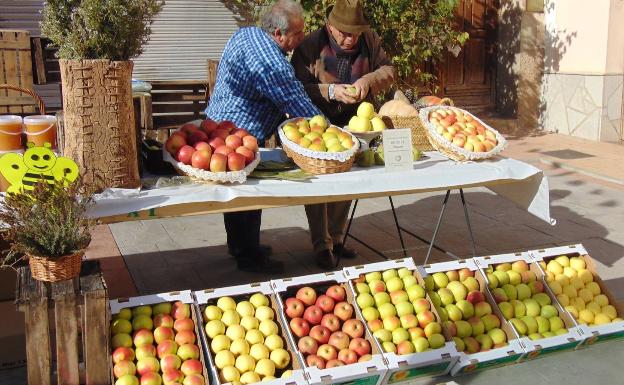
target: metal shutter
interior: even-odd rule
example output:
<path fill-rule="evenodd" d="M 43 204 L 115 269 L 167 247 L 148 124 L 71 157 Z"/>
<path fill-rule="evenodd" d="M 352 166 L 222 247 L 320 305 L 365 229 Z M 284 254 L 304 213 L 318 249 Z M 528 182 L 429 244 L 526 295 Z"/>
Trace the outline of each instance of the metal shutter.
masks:
<path fill-rule="evenodd" d="M 40 32 L 39 23 L 41 19 L 40 11 L 43 7 L 43 0 L 0 0 L 0 29 L 13 29 L 28 30 L 32 36 L 39 36 Z"/>
<path fill-rule="evenodd" d="M 166 0 L 165 6 L 152 25 L 152 34 L 149 42 L 145 45 L 143 54 L 139 57 L 134 59 L 135 64 L 133 73 L 133 77 L 143 80 L 169 80 L 173 79 L 196 80 L 206 79 L 206 59 L 220 59 L 222 51 L 229 37 L 242 25 L 246 23 L 225 6 L 224 2 L 216 0 Z"/>

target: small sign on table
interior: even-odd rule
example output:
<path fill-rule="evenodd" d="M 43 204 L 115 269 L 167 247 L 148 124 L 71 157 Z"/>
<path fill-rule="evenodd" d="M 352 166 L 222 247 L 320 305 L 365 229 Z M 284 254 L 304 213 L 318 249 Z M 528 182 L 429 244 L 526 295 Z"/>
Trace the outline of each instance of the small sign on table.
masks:
<path fill-rule="evenodd" d="M 384 153 L 385 171 L 402 171 L 411 170 L 413 167 L 413 156 L 411 130 L 406 128 L 404 129 L 400 129 L 384 130 L 382 138 L 383 142 Z"/>

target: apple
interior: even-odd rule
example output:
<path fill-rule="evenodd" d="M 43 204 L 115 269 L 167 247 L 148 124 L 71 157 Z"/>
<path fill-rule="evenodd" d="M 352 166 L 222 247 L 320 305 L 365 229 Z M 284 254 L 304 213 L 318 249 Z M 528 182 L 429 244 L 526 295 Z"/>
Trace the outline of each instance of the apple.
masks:
<path fill-rule="evenodd" d="M 321 321 L 320 325 L 321 325 L 327 328 L 330 332 L 334 332 L 339 330 L 341 326 L 341 324 L 340 320 L 336 315 L 332 314 L 326 314 L 322 317 Z"/>
<path fill-rule="evenodd" d="M 193 331 L 194 329 L 194 323 L 192 319 L 188 318 L 183 318 L 185 319 L 179 319 L 174 322 L 174 330 L 176 330 L 176 332 L 185 331 Z"/>
<path fill-rule="evenodd" d="M 236 124 L 231 121 L 227 120 L 222 120 L 218 125 L 218 129 L 223 129 L 228 131 L 229 132 L 237 128 Z"/>
<path fill-rule="evenodd" d="M 242 146 L 235 148 L 235 152 L 241 155 L 245 158 L 245 165 L 247 165 L 251 163 L 255 158 L 255 153 L 251 150 L 243 146 Z"/>
<path fill-rule="evenodd" d="M 316 301 L 317 297 L 316 291 L 313 288 L 309 287 L 303 287 L 298 290 L 296 294 L 296 298 L 300 300 L 304 305 L 309 306 L 313 305 Z"/>
<path fill-rule="evenodd" d="M 379 308 L 384 304 L 388 303 L 391 304 L 391 299 L 388 293 L 384 292 L 374 293 L 373 297 L 375 301 L 375 305 Z"/>
<path fill-rule="evenodd" d="M 152 345 L 144 345 L 136 348 L 135 355 L 136 359 L 139 360 L 146 357 L 155 357 L 157 353 L 156 347 Z M 176 352 L 177 350 L 177 345 L 176 347 Z"/>
<path fill-rule="evenodd" d="M 258 149 L 258 144 L 257 139 L 253 136 L 249 135 L 242 138 L 243 140 L 243 146 L 249 149 L 255 153 Z"/>
<path fill-rule="evenodd" d="M 402 278 L 403 282 L 404 289 L 406 290 L 413 286 L 419 285 L 418 284 L 416 277 L 412 275 L 409 275 Z"/>
<path fill-rule="evenodd" d="M 290 362 L 290 357 L 289 353 L 285 350 L 280 348 L 281 349 L 276 349 L 271 352 L 270 356 L 270 360 L 274 362 L 277 369 L 284 369 Z"/>
<path fill-rule="evenodd" d="M 244 338 L 247 331 L 245 328 L 238 324 L 235 324 L 228 327 L 227 328 L 225 334 L 228 337 L 232 340 Z"/>
<path fill-rule="evenodd" d="M 259 319 L 260 321 L 265 320 L 273 320 L 274 318 L 274 314 L 273 309 L 268 306 L 259 306 L 258 308 L 257 306 L 255 313 L 255 317 Z"/>
<path fill-rule="evenodd" d="M 378 310 L 381 318 L 384 319 L 392 316 L 396 316 L 397 312 L 395 306 L 390 303 L 385 303 L 380 306 L 378 306 Z"/>
<path fill-rule="evenodd" d="M 184 303 L 180 301 L 176 301 L 172 306 L 171 314 L 174 319 L 177 320 L 181 319 L 190 318 L 190 306 L 188 303 Z"/>
<path fill-rule="evenodd" d="M 112 355 L 113 363 L 117 364 L 118 363 L 122 361 L 133 361 L 135 357 L 135 353 L 131 348 L 125 347 L 119 347 L 113 351 Z"/>
<path fill-rule="evenodd" d="M 429 311 L 423 311 L 425 312 L 418 313 L 417 316 L 419 323 L 419 327 L 423 328 L 430 323 L 435 321 L 435 317 L 433 313 Z"/>
<path fill-rule="evenodd" d="M 150 372 L 158 372 L 160 368 L 159 361 L 154 357 L 146 357 L 137 361 L 136 366 L 136 372 L 140 375 Z"/>
<path fill-rule="evenodd" d="M 205 329 L 207 335 L 212 339 L 221 334 L 224 334 L 226 330 L 226 327 L 224 323 L 220 320 L 211 320 L 206 324 Z"/>
<path fill-rule="evenodd" d="M 188 136 L 188 142 L 191 146 L 195 146 L 197 143 L 202 142 L 207 142 L 209 139 L 208 135 L 202 131 L 199 131 L 199 130 L 194 132 Z"/>
<path fill-rule="evenodd" d="M 338 358 L 337 357 L 337 351 L 335 346 L 328 344 L 324 344 L 320 346 L 319 346 L 316 354 L 320 357 L 327 361 Z M 348 344 L 347 342 L 347 346 L 348 348 Z"/>
<path fill-rule="evenodd" d="M 485 297 L 482 292 L 481 292 L 477 290 L 474 290 L 469 292 L 466 296 L 466 300 L 474 305 L 478 303 L 483 302 L 485 301 Z"/>
<path fill-rule="evenodd" d="M 192 154 L 191 159 L 191 166 L 197 168 L 205 170 L 209 170 L 210 166 L 211 150 L 203 149 L 199 150 L 199 149 Z M 199 142 L 202 143 L 204 142 Z"/>
<path fill-rule="evenodd" d="M 357 296 L 356 301 L 361 310 L 369 307 L 373 307 L 375 305 L 375 301 L 372 295 L 368 293 L 362 293 Z"/>
<path fill-rule="evenodd" d="M 330 287 L 329 287 L 326 292 L 325 294 L 330 297 L 336 302 L 340 302 L 344 301 L 346 295 L 345 290 L 342 286 L 338 285 L 334 285 Z"/>
<path fill-rule="evenodd" d="M 342 331 L 352 338 L 356 338 L 361 337 L 364 333 L 364 326 L 360 320 L 354 319 L 350 319 L 345 321 L 342 328 Z"/>
<path fill-rule="evenodd" d="M 161 385 L 162 383 L 162 379 L 160 375 L 161 374 L 151 372 L 145 374 L 141 376 L 140 381 L 140 385 Z"/>
<path fill-rule="evenodd" d="M 328 343 L 331 332 L 327 327 L 320 325 L 316 325 L 311 328 L 311 329 L 309 333 L 309 336 L 315 339 L 318 343 L 323 344 L 324 344 Z"/>
<path fill-rule="evenodd" d="M 349 335 L 345 333 L 340 331 L 337 331 L 331 334 L 329 339 L 328 344 L 335 347 L 335 348 L 339 350 L 343 349 L 348 348 L 348 347 L 350 340 Z"/>
<path fill-rule="evenodd" d="M 404 289 L 403 288 L 403 281 L 398 277 L 391 277 L 386 283 L 387 291 L 392 292 L 396 291 Z"/>
<path fill-rule="evenodd" d="M 226 327 L 228 327 L 232 325 L 240 324 L 240 317 L 238 313 L 234 310 L 225 310 L 223 313 L 222 319 L 221 320 Z"/>
<path fill-rule="evenodd" d="M 229 171 L 239 171 L 244 169 L 246 163 L 245 157 L 239 153 L 235 152 L 232 152 L 227 154 L 227 166 Z"/>
<path fill-rule="evenodd" d="M 310 324 L 312 325 L 316 325 L 320 323 L 323 316 L 323 310 L 319 307 L 315 305 L 312 305 L 307 308 L 304 312 L 303 318 Z"/>
<path fill-rule="evenodd" d="M 407 314 L 400 317 L 401 328 L 402 327 L 407 329 L 418 326 L 418 321 L 417 316 L 416 316 L 412 314 Z"/>
<path fill-rule="evenodd" d="M 232 341 L 229 348 L 229 350 L 236 356 L 237 356 L 241 354 L 249 354 L 250 349 L 250 345 L 248 341 L 243 338 L 239 338 Z"/>
<path fill-rule="evenodd" d="M 162 380 L 164 385 L 171 385 L 175 384 L 180 383 L 184 380 L 184 376 L 182 372 L 179 370 L 167 370 L 169 371 L 164 371 L 162 375 Z"/>
<path fill-rule="evenodd" d="M 235 135 L 229 134 L 225 139 L 226 146 L 235 149 L 238 147 L 242 146 L 243 142 L 241 137 L 237 135 Z"/>
<path fill-rule="evenodd" d="M 259 343 L 251 346 L 249 350 L 249 355 L 250 355 L 257 361 L 263 358 L 269 358 L 270 354 L 270 351 L 268 347 L 261 343 Z"/>
<path fill-rule="evenodd" d="M 392 331 L 400 327 L 401 327 L 400 319 L 398 317 L 394 316 L 390 316 L 383 319 L 383 327 L 388 330 Z"/>
<path fill-rule="evenodd" d="M 272 335 L 265 338 L 264 345 L 271 351 L 272 351 L 283 348 L 283 342 L 282 338 L 278 335 Z"/>
<path fill-rule="evenodd" d="M 260 332 L 262 333 L 264 337 L 266 337 L 270 335 L 278 334 L 279 333 L 279 329 L 277 324 L 272 320 L 264 319 L 266 320 L 261 321 L 259 327 Z"/>
<path fill-rule="evenodd" d="M 365 283 L 361 282 L 357 282 L 355 288 L 357 293 L 359 294 L 366 293 L 370 293 L 370 289 L 368 285 Z"/>
<path fill-rule="evenodd" d="M 179 132 L 183 133 L 188 136 L 193 134 L 194 133 L 199 131 L 199 127 L 196 125 L 192 123 L 186 123 L 180 127 Z"/>
<path fill-rule="evenodd" d="M 115 382 L 115 385 L 139 385 L 139 380 L 133 375 L 125 375 L 121 377 Z"/>
<path fill-rule="evenodd" d="M 264 339 L 264 335 L 259 330 L 255 330 L 253 329 L 246 332 L 245 340 L 248 342 L 252 345 L 258 343 L 263 343 Z"/>
<path fill-rule="evenodd" d="M 177 333 L 175 337 L 175 342 L 179 345 L 190 344 L 194 344 L 196 340 L 196 337 L 194 331 L 185 330 Z"/>
<path fill-rule="evenodd" d="M 325 369 L 325 360 L 322 358 L 316 355 L 310 355 L 306 357 L 306 365 L 309 367 L 315 366 L 319 369 Z"/>
<path fill-rule="evenodd" d="M 179 149 L 187 144 L 186 138 L 184 134 L 176 132 L 169 137 L 165 143 L 165 149 L 172 155 L 176 155 Z"/>
<path fill-rule="evenodd" d="M 113 373 L 115 378 L 119 378 L 126 375 L 135 375 L 136 371 L 136 367 L 134 363 L 132 361 L 128 360 L 124 360 L 116 362 L 113 368 Z"/>
<path fill-rule="evenodd" d="M 269 359 L 262 359 L 256 363 L 255 370 L 256 373 L 266 379 L 266 378 L 271 377 L 275 374 L 276 369 L 275 364 Z"/>
<path fill-rule="evenodd" d="M 424 298 L 425 298 L 425 290 L 419 285 L 415 285 L 406 288 L 406 292 L 410 301 L 413 301 L 417 299 Z"/>
<path fill-rule="evenodd" d="M 318 341 L 313 338 L 309 336 L 305 336 L 301 338 L 300 338 L 297 345 L 299 350 L 303 353 L 306 354 L 316 354 L 318 347 Z"/>
<path fill-rule="evenodd" d="M 479 302 L 474 305 L 474 308 L 475 316 L 480 317 L 481 317 L 487 314 L 491 314 L 492 310 L 490 304 L 487 302 Z"/>
<path fill-rule="evenodd" d="M 492 314 L 487 314 L 483 316 L 481 318 L 484 324 L 485 330 L 487 332 L 495 328 L 500 328 L 501 325 L 500 320 L 496 315 Z"/>
<path fill-rule="evenodd" d="M 391 303 L 395 305 L 402 302 L 407 302 L 409 299 L 409 297 L 405 291 L 401 290 L 397 290 L 390 293 Z"/>
<path fill-rule="evenodd" d="M 117 334 L 122 333 L 128 334 L 132 332 L 132 325 L 128 320 L 122 319 L 117 319 L 112 322 L 111 331 L 113 335 Z"/>
<path fill-rule="evenodd" d="M 179 369 L 181 365 L 182 361 L 181 361 L 180 357 L 174 354 L 168 354 L 166 355 L 160 359 L 160 367 L 163 372 L 170 370 Z"/>
<path fill-rule="evenodd" d="M 374 294 L 384 292 L 386 291 L 386 286 L 384 282 L 380 280 L 376 280 L 369 283 L 370 292 L 374 295 Z"/>
<path fill-rule="evenodd" d="M 417 314 L 430 310 L 430 304 L 428 300 L 424 298 L 418 298 L 413 301 L 413 306 L 414 310 Z"/>
<path fill-rule="evenodd" d="M 410 341 L 405 340 L 401 342 L 396 345 L 396 353 L 399 355 L 411 354 L 415 352 L 415 348 L 413 343 Z"/>
<path fill-rule="evenodd" d="M 255 293 L 249 298 L 249 302 L 256 308 L 257 308 L 261 306 L 269 306 L 270 300 L 269 302 L 269 298 L 265 295 L 261 293 Z"/>
<path fill-rule="evenodd" d="M 376 320 L 369 321 L 367 324 L 369 328 L 372 332 L 376 332 L 378 330 L 383 329 L 383 321 L 379 319 L 374 319 Z"/>
<path fill-rule="evenodd" d="M 347 348 L 348 349 L 343 349 L 338 352 L 338 357 L 337 355 L 338 360 L 343 362 L 345 364 L 349 364 L 356 363 L 358 360 L 358 354 L 354 351 Z"/>
<path fill-rule="evenodd" d="M 198 359 L 199 357 L 199 349 L 197 345 L 191 344 L 184 344 L 186 345 L 182 345 L 178 348 L 177 355 L 183 360 L 194 359 Z"/>
<path fill-rule="evenodd" d="M 188 165 L 190 165 L 192 160 L 192 156 L 195 151 L 196 151 L 195 148 L 189 145 L 184 145 L 178 149 L 175 156 L 178 161 Z"/>
<path fill-rule="evenodd" d="M 217 138 L 221 139 L 225 144 L 225 139 L 228 135 L 229 137 L 229 132 L 227 130 L 223 130 L 218 128 L 210 133 L 210 139 Z"/>
<path fill-rule="evenodd" d="M 218 124 L 213 120 L 209 118 L 204 119 L 200 124 L 200 129 L 204 131 L 205 133 L 209 134 L 213 131 L 218 127 Z"/>
<path fill-rule="evenodd" d="M 345 321 L 351 318 L 353 314 L 353 306 L 346 302 L 340 302 L 335 305 L 333 314 L 343 321 Z"/>
<path fill-rule="evenodd" d="M 297 318 L 292 318 L 289 324 L 292 331 L 297 337 L 303 337 L 308 335 L 310 330 L 310 327 L 308 323 L 305 319 L 297 317 Z"/>
<path fill-rule="evenodd" d="M 395 306 L 397 315 L 400 317 L 401 316 L 414 313 L 414 309 L 412 304 L 409 302 L 403 302 L 399 303 Z"/>
<path fill-rule="evenodd" d="M 362 309 L 362 314 L 365 320 L 367 321 L 371 321 L 380 317 L 379 313 L 377 309 L 373 307 L 367 307 Z"/>
<path fill-rule="evenodd" d="M 172 328 L 174 323 L 173 317 L 170 316 L 172 315 L 166 314 L 157 314 L 153 319 L 153 326 L 156 328 L 163 326 L 162 327 Z"/>
<path fill-rule="evenodd" d="M 133 343 L 132 337 L 128 334 L 124 333 L 120 333 L 114 335 L 111 340 L 112 348 L 125 347 L 129 348 L 132 347 Z"/>
<path fill-rule="evenodd" d="M 304 312 L 305 308 L 304 304 L 297 298 L 292 297 L 285 300 L 285 308 L 286 306 L 285 312 L 289 318 L 297 318 L 302 316 Z"/>
<path fill-rule="evenodd" d="M 233 353 L 231 351 L 227 350 L 222 350 L 215 354 L 214 359 L 215 365 L 218 369 L 222 369 L 227 366 L 233 366 L 235 362 L 235 357 Z"/>
<path fill-rule="evenodd" d="M 205 385 L 205 380 L 203 376 L 199 373 L 191 373 L 185 377 L 183 382 L 182 385 Z"/>

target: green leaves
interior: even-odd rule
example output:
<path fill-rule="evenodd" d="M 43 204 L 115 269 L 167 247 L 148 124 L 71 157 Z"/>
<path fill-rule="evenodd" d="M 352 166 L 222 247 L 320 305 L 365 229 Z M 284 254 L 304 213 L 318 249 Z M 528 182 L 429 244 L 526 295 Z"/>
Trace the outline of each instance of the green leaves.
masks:
<path fill-rule="evenodd" d="M 142 47 L 149 39 L 152 21 L 162 8 L 165 0 L 47 0 L 42 13 L 42 19 L 41 26 L 43 35 L 51 39 L 59 48 L 59 57 L 65 59 L 95 59 L 128 60 L 139 55 L 142 51 Z"/>

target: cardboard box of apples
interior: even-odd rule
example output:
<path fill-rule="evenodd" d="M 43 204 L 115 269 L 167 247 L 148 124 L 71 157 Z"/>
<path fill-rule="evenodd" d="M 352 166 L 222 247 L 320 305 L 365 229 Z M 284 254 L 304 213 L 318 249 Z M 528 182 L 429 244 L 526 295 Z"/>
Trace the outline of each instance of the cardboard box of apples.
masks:
<path fill-rule="evenodd" d="M 581 330 L 569 313 L 565 311 L 546 284 L 542 270 L 537 263 L 533 261 L 528 252 L 523 253 L 505 254 L 475 258 L 475 262 L 486 276 L 489 289 L 501 313 L 511 324 L 518 335 L 526 352 L 522 360 L 540 357 L 548 353 L 574 349 L 584 340 Z"/>
<path fill-rule="evenodd" d="M 195 292 L 199 311 L 203 316 L 204 324 L 202 336 L 208 352 L 213 384 L 239 383 L 246 384 L 260 382 L 277 385 L 286 385 L 307 384 L 301 365 L 296 356 L 294 346 L 287 337 L 287 327 L 280 316 L 281 310 L 269 282 L 263 282 L 216 289 L 209 289 Z"/>
<path fill-rule="evenodd" d="M 595 263 L 581 244 L 529 251 L 532 258 L 537 261 L 543 272 L 546 284 L 566 311 L 572 316 L 579 325 L 585 339 L 582 346 L 624 337 L 624 304 L 618 301 L 606 286 L 601 278 L 597 275 Z"/>
<path fill-rule="evenodd" d="M 174 383 L 186 385 L 208 385 L 208 380 L 202 345 L 199 338 L 198 320 L 190 291 L 169 293 L 114 300 L 110 301 L 112 318 L 111 325 L 112 369 L 115 385 L 156 385 Z"/>
<path fill-rule="evenodd" d="M 285 324 L 289 324 L 289 337 L 297 348 L 297 355 L 305 366 L 304 370 L 311 385 L 320 384 L 340 384 L 344 383 L 377 385 L 382 383 L 387 369 L 378 346 L 373 342 L 373 338 L 365 326 L 360 314 L 354 308 L 354 299 L 342 271 L 270 281 L 273 287 L 283 310 L 282 314 Z"/>
<path fill-rule="evenodd" d="M 223 182 L 244 182 L 247 176 L 256 167 L 260 160 L 260 156 L 257 139 L 243 128 L 237 127 L 232 121 L 223 121 L 218 123 L 208 118 L 207 119 L 190 122 L 183 125 L 168 138 L 163 149 L 163 159 L 169 162 L 180 172 L 200 180 Z"/>
<path fill-rule="evenodd" d="M 518 362 L 525 352 L 520 343 L 519 336 L 499 311 L 493 298 L 488 292 L 486 279 L 472 259 L 446 262 L 423 266 L 420 280 L 443 320 L 442 328 L 446 336 L 452 338 L 459 353 L 459 360 L 450 371 L 452 375 L 475 372 L 482 369 L 501 366 Z"/>
<path fill-rule="evenodd" d="M 451 159 L 459 161 L 487 159 L 501 152 L 506 145 L 506 140 L 500 133 L 466 111 L 455 107 L 445 106 L 435 106 L 421 109 L 419 115 L 425 126 L 429 140 L 436 149 Z"/>
<path fill-rule="evenodd" d="M 457 360 L 458 356 L 454 343 L 443 335 L 441 319 L 428 297 L 423 286 L 418 283 L 418 274 L 412 259 L 402 259 L 345 268 L 344 273 L 349 280 L 349 285 L 356 296 L 357 310 L 367 322 L 368 327 L 373 333 L 376 343 L 383 352 L 384 357 L 388 363 L 388 372 L 385 382 L 394 383 L 420 377 L 443 375 L 448 373 Z"/>

